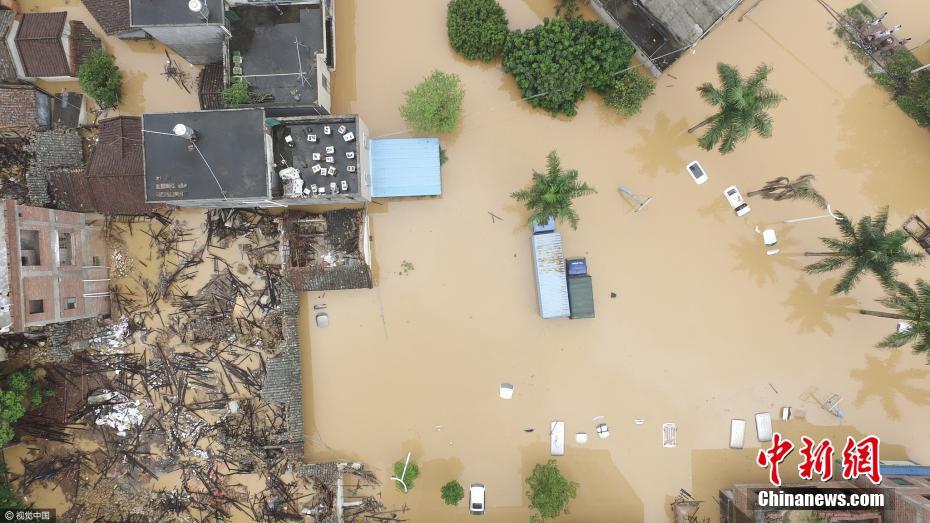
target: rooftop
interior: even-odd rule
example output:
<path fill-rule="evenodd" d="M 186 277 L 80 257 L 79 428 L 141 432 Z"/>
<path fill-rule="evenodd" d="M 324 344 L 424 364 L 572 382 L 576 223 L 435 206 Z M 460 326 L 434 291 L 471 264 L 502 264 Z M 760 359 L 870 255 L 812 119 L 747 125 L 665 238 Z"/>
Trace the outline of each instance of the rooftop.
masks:
<path fill-rule="evenodd" d="M 71 61 L 71 76 L 77 77 L 79 68 L 90 55 L 94 51 L 102 48 L 100 41 L 83 22 L 73 20 L 69 22 L 70 26 L 70 31 L 69 42 Z"/>
<path fill-rule="evenodd" d="M 8 10 L 0 10 L 0 81 L 15 81 L 17 78 L 17 73 L 10 49 L 6 43 L 6 39 L 15 17 L 15 12 Z"/>
<path fill-rule="evenodd" d="M 0 85 L 0 130 L 11 130 L 23 132 L 29 132 L 49 125 L 49 116 L 48 97 L 40 93 L 33 85 Z M 44 104 L 40 102 L 39 98 L 45 100 Z"/>
<path fill-rule="evenodd" d="M 130 19 L 129 0 L 81 0 L 84 5 L 94 18 L 107 34 L 112 35 L 130 30 Z"/>
<path fill-rule="evenodd" d="M 440 146 L 437 138 L 408 138 L 406 139 L 380 139 L 371 141 L 372 183 L 372 197 L 441 196 L 440 157 Z"/>
<path fill-rule="evenodd" d="M 99 128 L 98 142 L 91 155 L 86 172 L 87 183 L 94 198 L 97 211 L 106 214 L 144 214 L 155 209 L 154 205 L 145 204 L 145 185 L 142 142 L 143 138 L 141 118 L 124 116 L 100 121 Z"/>
<path fill-rule="evenodd" d="M 15 39 L 18 51 L 26 76 L 33 77 L 47 77 L 70 76 L 71 70 L 61 38 L 64 30 L 67 16 L 67 12 L 54 12 L 50 13 L 28 13 L 23 15 Z"/>
<path fill-rule="evenodd" d="M 276 174 L 288 167 L 299 169 L 305 190 L 314 185 L 325 188 L 324 194 L 332 194 L 331 184 L 334 183 L 340 194 L 360 194 L 358 167 L 359 158 L 358 135 L 358 121 L 356 116 L 320 116 L 287 119 L 284 123 L 273 128 L 273 146 Z M 280 176 L 272 176 L 272 195 L 277 198 L 284 196 L 284 189 Z M 313 171 L 316 166 L 327 172 L 325 176 Z M 288 146 L 286 136 L 293 137 L 293 147 Z M 309 135 L 315 135 L 316 141 L 312 142 L 308 140 Z M 346 182 L 346 190 L 342 190 L 342 181 Z M 352 132 L 352 138 L 347 141 L 348 134 Z M 331 168 L 334 174 L 328 174 Z M 352 167 L 356 172 L 349 172 Z M 329 128 L 329 134 L 325 131 Z"/>
<path fill-rule="evenodd" d="M 316 67 L 316 54 L 324 51 L 322 9 L 317 5 L 283 5 L 276 8 L 269 7 L 245 6 L 234 8 L 239 20 L 232 23 L 231 29 L 233 36 L 229 43 L 230 54 L 240 53 L 242 60 L 242 73 L 257 94 L 270 95 L 270 99 L 260 104 L 264 107 L 285 106 L 303 106 L 316 104 L 318 99 Z M 279 76 L 260 76 L 272 74 Z"/>
<path fill-rule="evenodd" d="M 192 12 L 188 7 L 188 0 L 130 0 L 131 25 L 140 27 L 170 25 L 201 25 L 205 23 L 202 17 L 197 13 Z M 207 6 L 209 10 L 209 17 L 206 23 L 213 24 L 223 24 L 224 11 L 223 0 L 202 0 Z"/>
<path fill-rule="evenodd" d="M 178 200 L 219 199 L 228 198 L 268 198 L 268 189 L 264 126 L 264 111 L 260 109 L 236 109 L 197 112 L 145 114 L 142 118 L 146 202 L 160 202 Z M 196 132 L 195 143 L 171 134 L 176 124 L 184 124 Z"/>
<path fill-rule="evenodd" d="M 312 291 L 372 288 L 371 271 L 361 243 L 367 240 L 365 209 L 341 209 L 320 214 L 290 211 L 285 215 L 282 239 L 285 245 L 285 255 L 282 261 L 285 277 L 300 291 Z"/>

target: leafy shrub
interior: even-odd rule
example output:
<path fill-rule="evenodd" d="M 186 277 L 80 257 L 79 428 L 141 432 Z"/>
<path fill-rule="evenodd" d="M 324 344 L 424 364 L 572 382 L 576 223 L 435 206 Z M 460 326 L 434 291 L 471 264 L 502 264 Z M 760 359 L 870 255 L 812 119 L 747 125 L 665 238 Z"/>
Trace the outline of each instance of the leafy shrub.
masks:
<path fill-rule="evenodd" d="M 930 73 L 926 70 L 914 74 L 910 72 L 922 65 L 910 52 L 904 49 L 899 49 L 885 65 L 885 70 L 871 75 L 878 83 L 894 93 L 896 103 L 902 111 L 915 120 L 921 126 L 930 127 Z"/>
<path fill-rule="evenodd" d="M 613 108 L 625 116 L 629 117 L 639 112 L 645 99 L 649 97 L 655 90 L 655 80 L 651 77 L 639 73 L 634 70 L 621 74 L 605 97 L 605 104 Z"/>
<path fill-rule="evenodd" d="M 491 61 L 500 55 L 508 35 L 508 24 L 505 11 L 495 0 L 453 0 L 448 3 L 447 20 L 447 28 L 451 47 L 466 58 L 472 60 Z"/>
<path fill-rule="evenodd" d="M 27 504 L 20 494 L 15 491 L 9 482 L 8 471 L 5 463 L 0 462 L 0 506 L 7 510 L 12 509 L 23 509 L 27 508 Z"/>
<path fill-rule="evenodd" d="M 81 66 L 78 73 L 79 83 L 82 90 L 94 99 L 101 108 L 109 108 L 116 107 L 120 100 L 123 76 L 119 69 L 115 64 L 114 56 L 102 50 L 98 49 L 92 52 Z"/>
<path fill-rule="evenodd" d="M 580 9 L 579 0 L 559 0 L 555 7 L 555 15 L 567 19 L 576 16 Z"/>
<path fill-rule="evenodd" d="M 464 488 L 458 481 L 452 480 L 441 487 L 441 497 L 447 505 L 457 505 L 464 497 Z"/>
<path fill-rule="evenodd" d="M 550 460 L 544 465 L 536 464 L 531 475 L 526 481 L 529 489 L 527 495 L 530 501 L 529 508 L 534 509 L 539 513 L 533 515 L 531 521 L 541 521 L 555 518 L 563 513 L 567 513 L 567 506 L 570 500 L 576 498 L 578 483 L 569 481 L 561 475 L 555 460 Z"/>
<path fill-rule="evenodd" d="M 555 114 L 576 115 L 576 103 L 583 99 L 588 86 L 600 94 L 607 94 L 613 87 L 616 79 L 629 64 L 634 51 L 633 46 L 619 30 L 613 30 L 602 22 L 572 18 L 567 20 L 559 19 L 547 20 L 541 25 L 526 31 L 518 31 L 511 33 L 504 48 L 503 68 L 513 75 L 520 90 L 530 104 Z"/>
<path fill-rule="evenodd" d="M 0 447 L 4 446 L 14 438 L 15 432 L 13 425 L 24 416 L 28 409 L 35 409 L 41 406 L 45 397 L 50 396 L 52 391 L 36 383 L 33 369 L 24 368 L 10 374 L 6 379 L 6 387 L 0 390 Z"/>
<path fill-rule="evenodd" d="M 406 473 L 403 478 L 401 476 L 404 471 L 404 461 L 401 460 L 394 463 L 394 476 L 402 479 L 407 486 L 408 491 L 413 489 L 415 480 L 419 477 L 420 473 L 418 466 L 414 462 L 410 462 L 407 467 Z M 399 490 L 403 491 L 403 488 L 400 483 L 395 481 L 394 483 Z"/>
<path fill-rule="evenodd" d="M 221 94 L 225 105 L 233 107 L 250 103 L 254 100 L 251 90 L 251 86 L 244 78 L 240 78 L 231 82 L 229 86 L 224 89 Z"/>
<path fill-rule="evenodd" d="M 400 113 L 413 130 L 419 133 L 451 132 L 457 124 L 464 95 L 458 76 L 436 70 L 412 90 L 405 92 L 406 102 L 400 109 Z"/>

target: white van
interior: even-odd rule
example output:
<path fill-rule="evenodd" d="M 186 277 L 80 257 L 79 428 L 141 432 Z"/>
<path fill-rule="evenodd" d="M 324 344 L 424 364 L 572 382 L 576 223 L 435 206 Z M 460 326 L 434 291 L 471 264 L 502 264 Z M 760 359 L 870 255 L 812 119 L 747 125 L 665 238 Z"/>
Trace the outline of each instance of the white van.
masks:
<path fill-rule="evenodd" d="M 478 483 L 472 483 L 470 487 L 469 510 L 472 515 L 480 515 L 484 513 L 485 509 L 485 485 Z"/>

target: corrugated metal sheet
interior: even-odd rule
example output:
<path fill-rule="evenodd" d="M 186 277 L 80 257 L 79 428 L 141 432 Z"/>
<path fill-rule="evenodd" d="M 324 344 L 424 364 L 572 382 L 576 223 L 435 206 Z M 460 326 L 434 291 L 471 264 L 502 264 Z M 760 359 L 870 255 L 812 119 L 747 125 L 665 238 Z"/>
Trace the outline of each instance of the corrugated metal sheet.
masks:
<path fill-rule="evenodd" d="M 387 139 L 371 140 L 372 197 L 382 197 L 437 196 L 441 194 L 440 159 L 439 142 L 437 138 L 422 138 L 418 139 Z"/>
<path fill-rule="evenodd" d="M 570 312 L 564 256 L 561 235 L 555 232 L 551 233 L 532 235 L 532 245 L 540 315 L 544 318 L 568 317 Z"/>
<path fill-rule="evenodd" d="M 587 318 L 591 318 L 595 317 L 592 280 L 591 276 L 587 275 L 575 276 L 568 278 L 568 289 L 572 319 Z"/>

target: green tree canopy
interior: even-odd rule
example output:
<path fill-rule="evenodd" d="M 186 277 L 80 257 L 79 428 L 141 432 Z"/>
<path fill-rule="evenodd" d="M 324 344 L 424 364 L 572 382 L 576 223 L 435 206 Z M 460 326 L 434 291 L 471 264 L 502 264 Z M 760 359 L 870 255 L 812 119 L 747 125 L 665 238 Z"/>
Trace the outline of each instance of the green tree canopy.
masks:
<path fill-rule="evenodd" d="M 807 273 L 816 274 L 842 269 L 846 271 L 833 289 L 833 294 L 848 293 L 864 274 L 869 272 L 875 275 L 885 287 L 895 286 L 895 263 L 916 263 L 923 259 L 923 254 L 909 251 L 905 245 L 909 238 L 905 231 L 899 229 L 887 232 L 888 210 L 886 206 L 875 218 L 864 216 L 855 226 L 843 213 L 835 212 L 841 218 L 836 222 L 840 230 L 841 238 L 820 238 L 823 244 L 831 250 L 827 252 L 806 252 L 807 256 L 823 256 L 824 260 L 805 266 Z"/>
<path fill-rule="evenodd" d="M 568 221 L 574 230 L 577 226 L 579 219 L 571 201 L 575 198 L 595 193 L 595 189 L 583 182 L 579 183 L 577 169 L 562 170 L 557 152 L 551 151 L 547 157 L 547 168 L 544 174 L 534 170 L 532 176 L 532 183 L 529 188 L 511 193 L 511 197 L 525 205 L 530 214 L 529 223 L 545 224 L 550 216 L 554 216 L 558 221 Z"/>
<path fill-rule="evenodd" d="M 874 74 L 875 79 L 893 93 L 897 105 L 920 125 L 926 127 L 930 127 L 930 71 L 924 70 L 913 73 L 911 72 L 923 65 L 911 52 L 903 48 L 898 48 L 890 60 L 886 62 L 884 70 Z"/>
<path fill-rule="evenodd" d="M 776 106 L 785 98 L 765 85 L 771 69 L 765 64 L 760 65 L 749 78 L 743 79 L 737 68 L 723 63 L 717 63 L 717 70 L 720 83 L 719 88 L 705 82 L 697 89 L 703 99 L 711 105 L 718 108 L 718 112 L 710 116 L 689 130 L 691 132 L 705 125 L 711 125 L 698 141 L 700 147 L 710 150 L 716 146 L 722 155 L 734 151 L 737 143 L 748 139 L 754 131 L 762 137 L 771 137 L 773 129 L 773 121 L 767 110 Z"/>
<path fill-rule="evenodd" d="M 494 0 L 451 0 L 448 5 L 447 16 L 447 29 L 451 47 L 466 58 L 472 60 L 491 61 L 500 55 L 508 35 L 508 23 L 504 9 Z"/>
<path fill-rule="evenodd" d="M 567 507 L 570 500 L 576 498 L 578 484 L 570 481 L 563 477 L 559 470 L 555 460 L 550 460 L 544 465 L 536 464 L 531 475 L 526 481 L 528 488 L 527 495 L 530 501 L 529 508 L 536 510 L 537 512 L 531 521 L 543 521 L 547 519 L 553 519 L 564 513 L 568 513 Z"/>
<path fill-rule="evenodd" d="M 655 79 L 633 70 L 621 74 L 614 82 L 613 86 L 605 96 L 605 104 L 627 117 L 633 116 L 640 111 L 646 98 L 652 95 L 655 89 Z"/>
<path fill-rule="evenodd" d="M 432 133 L 436 132 L 447 133 L 452 132 L 457 124 L 464 95 L 458 76 L 436 70 L 412 90 L 405 92 L 406 102 L 400 109 L 401 115 L 414 131 L 421 133 Z"/>
<path fill-rule="evenodd" d="M 452 480 L 445 484 L 441 488 L 441 497 L 447 505 L 457 505 L 464 497 L 464 488 L 458 481 Z"/>
<path fill-rule="evenodd" d="M 34 370 L 30 368 L 23 368 L 12 373 L 6 377 L 6 387 L 0 389 L 0 447 L 4 446 L 14 439 L 15 433 L 13 425 L 25 415 L 28 409 L 37 409 L 43 402 L 44 398 L 51 395 L 51 390 L 36 382 Z"/>
<path fill-rule="evenodd" d="M 576 103 L 583 99 L 588 86 L 603 96 L 610 92 L 619 76 L 629 65 L 635 49 L 621 31 L 612 29 L 602 22 L 585 20 L 578 17 L 567 19 L 548 19 L 541 25 L 526 31 L 517 31 L 510 34 L 504 48 L 503 69 L 513 75 L 524 97 L 530 104 L 555 114 L 576 115 Z"/>
<path fill-rule="evenodd" d="M 98 49 L 93 51 L 79 68 L 78 77 L 80 86 L 83 91 L 94 99 L 101 108 L 112 108 L 117 106 L 120 100 L 123 76 L 116 64 L 114 56 L 102 50 Z"/>
<path fill-rule="evenodd" d="M 925 354 L 930 364 L 930 283 L 918 278 L 914 287 L 898 282 L 886 287 L 886 296 L 876 301 L 895 312 L 887 312 L 864 310 L 860 310 L 860 314 L 903 320 L 908 324 L 908 328 L 901 330 L 897 330 L 884 338 L 877 346 L 881 348 L 898 348 L 911 343 L 914 353 Z"/>

